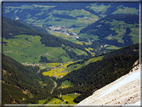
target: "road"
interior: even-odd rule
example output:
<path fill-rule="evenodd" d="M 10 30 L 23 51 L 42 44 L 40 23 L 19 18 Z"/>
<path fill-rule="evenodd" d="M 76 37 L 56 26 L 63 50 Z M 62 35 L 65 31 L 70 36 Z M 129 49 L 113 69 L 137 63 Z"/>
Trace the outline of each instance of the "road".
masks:
<path fill-rule="evenodd" d="M 57 86 L 57 84 L 54 80 L 50 78 L 54 83 L 54 86 L 52 90 L 51 89 L 51 94 L 52 94 L 54 90 Z"/>

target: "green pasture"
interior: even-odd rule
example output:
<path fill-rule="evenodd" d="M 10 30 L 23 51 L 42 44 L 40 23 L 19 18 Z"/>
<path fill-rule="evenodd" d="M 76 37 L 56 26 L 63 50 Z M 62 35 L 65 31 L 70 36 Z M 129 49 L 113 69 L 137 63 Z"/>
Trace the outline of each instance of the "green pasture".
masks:
<path fill-rule="evenodd" d="M 56 67 L 60 65 L 60 63 L 46 63 L 47 66 L 52 68 Z"/>
<path fill-rule="evenodd" d="M 104 4 L 98 5 L 95 3 L 93 4 L 90 5 L 92 6 L 87 6 L 87 8 L 89 8 L 98 13 L 101 12 L 103 13 L 107 11 L 107 9 L 111 6 L 107 5 L 109 6 L 102 5 Z"/>
<path fill-rule="evenodd" d="M 123 7 L 123 10 L 122 8 L 118 8 L 115 12 L 112 13 L 115 14 L 119 14 L 117 13 L 122 14 L 138 14 L 138 12 L 139 10 L 135 8 Z"/>
<path fill-rule="evenodd" d="M 76 95 L 75 94 L 75 93 L 71 93 L 73 94 L 63 95 L 62 94 L 62 98 L 65 102 L 65 104 L 78 104 L 72 101 L 78 96 Z M 78 93 L 76 93 L 76 94 L 77 94 Z"/>
<path fill-rule="evenodd" d="M 59 78 L 66 75 L 70 72 L 68 69 L 66 69 L 68 65 L 73 63 L 75 62 L 65 62 L 60 64 L 58 63 L 47 63 L 47 66 L 52 68 L 54 68 L 50 70 L 42 73 L 44 76 L 47 76 L 51 77 L 56 76 L 56 78 Z M 65 72 L 64 73 L 64 71 L 65 71 Z"/>
<path fill-rule="evenodd" d="M 72 83 L 69 81 L 67 80 L 63 82 L 62 83 L 60 87 L 63 88 L 73 87 Z"/>
<path fill-rule="evenodd" d="M 132 32 L 129 34 L 133 37 L 130 39 L 132 39 L 134 44 L 137 43 L 139 43 L 139 28 L 131 28 Z"/>
<path fill-rule="evenodd" d="M 74 52 L 79 55 L 87 55 L 85 56 L 89 55 L 85 52 L 81 50 L 77 49 L 73 49 Z"/>
<path fill-rule="evenodd" d="M 54 61 L 59 61 L 57 60 L 62 59 L 64 61 L 69 61 L 70 59 L 70 58 L 67 54 L 65 50 L 62 49 L 62 47 L 45 47 L 45 45 L 40 43 L 42 42 L 40 41 L 41 37 L 40 36 L 26 35 L 18 35 L 15 37 L 17 37 L 16 39 L 12 38 L 7 40 L 5 39 L 3 39 L 3 42 L 7 42 L 7 44 L 3 45 L 3 53 L 16 60 L 21 63 L 27 62 L 30 63 L 39 63 L 41 55 L 42 56 L 48 57 L 46 58 L 49 60 L 51 60 L 52 57 Z M 64 54 L 66 54 L 66 56 L 61 56 Z"/>
<path fill-rule="evenodd" d="M 85 64 L 80 65 L 82 64 L 74 64 L 76 65 L 71 65 L 71 66 L 66 68 L 67 71 L 72 71 L 80 68 Z"/>
<path fill-rule="evenodd" d="M 77 93 L 71 93 L 73 94 L 69 94 L 63 95 L 61 96 L 63 100 L 61 100 L 58 98 L 54 98 L 50 100 L 47 104 L 76 104 L 78 103 L 74 103 L 73 100 L 77 97 Z M 60 95 L 59 96 L 60 98 Z"/>
<path fill-rule="evenodd" d="M 87 34 L 80 33 L 82 34 L 77 35 L 82 38 L 86 38 L 87 40 L 91 40 L 89 39 L 93 38 L 93 40 L 101 40 L 97 38 L 99 38 L 99 36 L 95 35 L 96 36 Z"/>
<path fill-rule="evenodd" d="M 45 76 L 53 77 L 55 75 L 55 71 L 56 73 L 59 69 L 60 68 L 57 68 L 50 70 L 46 72 L 41 73 Z"/>
<path fill-rule="evenodd" d="M 52 100 L 47 103 L 48 104 L 61 104 L 62 102 L 63 101 L 57 98 L 53 98 Z"/>
<path fill-rule="evenodd" d="M 105 48 L 107 49 L 120 49 L 122 47 L 111 46 L 109 47 Z"/>
<path fill-rule="evenodd" d="M 39 103 L 37 104 L 43 104 L 48 100 L 46 99 L 42 100 L 39 100 Z"/>

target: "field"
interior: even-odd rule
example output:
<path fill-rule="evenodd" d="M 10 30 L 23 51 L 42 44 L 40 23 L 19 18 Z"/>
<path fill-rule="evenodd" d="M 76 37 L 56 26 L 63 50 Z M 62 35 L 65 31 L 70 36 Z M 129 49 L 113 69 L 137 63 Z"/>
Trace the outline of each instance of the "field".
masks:
<path fill-rule="evenodd" d="M 87 57 L 87 53 L 83 51 L 78 49 L 75 49 L 73 50 L 76 54 L 81 55 L 86 55 Z"/>
<path fill-rule="evenodd" d="M 46 104 L 77 104 L 72 101 L 80 94 L 75 93 L 71 93 L 73 94 L 61 95 L 61 97 L 60 99 L 60 95 L 59 94 L 58 98 L 54 98 Z M 62 101 L 61 99 L 62 98 Z"/>
<path fill-rule="evenodd" d="M 75 62 L 67 62 L 59 64 L 57 63 L 47 63 L 47 64 L 49 68 L 49 64 L 52 69 L 48 71 L 41 73 L 45 76 L 53 77 L 53 76 L 57 78 L 61 78 L 70 72 L 70 71 L 66 69 L 68 65 L 73 63 Z"/>
<path fill-rule="evenodd" d="M 129 13 L 133 14 L 138 13 L 138 10 L 134 8 L 123 7 L 125 8 L 123 9 L 119 8 L 119 9 L 112 13 L 115 14 L 119 14 L 117 13 L 126 14 L 131 14 Z"/>
<path fill-rule="evenodd" d="M 121 49 L 119 47 L 113 46 L 109 46 L 111 47 L 107 47 L 106 49 Z"/>
<path fill-rule="evenodd" d="M 42 56 L 46 56 L 48 60 L 51 60 L 51 58 L 54 58 L 54 60 L 59 59 L 62 54 L 66 54 L 66 51 L 64 50 L 60 47 L 45 47 L 45 45 L 40 43 L 42 42 L 40 41 L 41 37 L 40 36 L 24 35 L 18 35 L 16 37 L 18 38 L 14 39 L 7 39 L 9 40 L 3 39 L 3 42 L 7 42 L 7 44 L 5 45 L 3 45 L 3 50 L 4 54 L 10 56 L 12 58 L 13 58 L 19 62 L 22 63 L 28 62 L 29 63 L 39 63 L 41 55 Z M 65 58 L 62 60 L 66 61 L 71 59 L 68 56 L 67 55 L 65 60 Z"/>
<path fill-rule="evenodd" d="M 63 101 L 57 98 L 53 98 L 52 100 L 47 103 L 48 104 L 61 104 L 62 102 Z"/>
<path fill-rule="evenodd" d="M 62 94 L 62 98 L 65 102 L 65 104 L 77 104 L 72 101 L 77 97 L 77 93 L 71 93 L 73 94 L 63 95 Z"/>
<path fill-rule="evenodd" d="M 53 68 L 59 66 L 61 64 L 59 63 L 47 63 L 46 65 L 49 67 Z"/>
<path fill-rule="evenodd" d="M 89 59 L 89 61 L 94 62 L 98 61 L 99 60 L 103 60 L 101 59 L 105 56 L 101 56 L 97 57 Z"/>
<path fill-rule="evenodd" d="M 58 68 L 45 72 L 41 73 L 45 76 L 49 75 L 47 76 L 51 77 L 55 75 L 55 74 L 59 69 L 60 68 Z"/>
<path fill-rule="evenodd" d="M 45 100 L 39 100 L 39 103 L 37 104 L 44 104 L 47 99 L 43 99 Z"/>
<path fill-rule="evenodd" d="M 63 82 L 60 87 L 63 88 L 73 87 L 73 86 L 70 81 L 67 80 Z"/>

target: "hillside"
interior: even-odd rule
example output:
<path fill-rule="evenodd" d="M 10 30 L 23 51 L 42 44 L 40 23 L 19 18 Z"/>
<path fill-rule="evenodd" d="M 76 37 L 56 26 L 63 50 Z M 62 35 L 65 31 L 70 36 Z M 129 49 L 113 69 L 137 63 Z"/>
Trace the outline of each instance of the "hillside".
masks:
<path fill-rule="evenodd" d="M 123 105 L 130 106 L 130 105 L 134 106 L 139 106 L 141 102 L 140 93 L 140 67 L 141 67 L 139 63 L 138 65 L 138 61 L 133 65 L 133 69 L 127 74 L 123 76 L 111 83 L 107 85 L 102 88 L 95 91 L 92 95 L 80 102 L 77 106 L 86 105 L 105 105 Z"/>
<path fill-rule="evenodd" d="M 66 40 L 64 40 L 58 37 L 56 37 L 50 34 L 46 34 L 35 30 L 20 22 L 3 17 L 3 52 L 6 56 L 7 55 L 21 63 L 25 63 L 26 62 L 30 63 L 51 62 L 64 62 L 86 58 L 89 56 L 91 56 L 91 54 L 87 51 L 85 49 L 82 45 L 76 44 L 73 43 Z"/>
<path fill-rule="evenodd" d="M 89 46 L 95 50 L 95 52 L 99 53 L 103 51 L 105 51 L 109 49 L 118 49 L 118 48 L 130 45 L 137 43 L 138 43 L 139 39 L 139 16 L 137 15 L 110 15 L 103 18 L 102 18 L 94 23 L 93 23 L 82 29 L 78 35 L 78 36 L 87 40 L 93 41 L 91 42 L 93 43 Z"/>
<path fill-rule="evenodd" d="M 115 50 L 114 53 L 116 53 L 123 52 L 119 55 L 117 55 L 103 59 L 99 59 L 100 56 L 96 57 L 93 62 L 81 67 L 81 68 L 74 70 L 62 78 L 57 80 L 58 87 L 60 87 L 60 89 L 57 88 L 55 92 L 53 93 L 52 97 L 58 97 L 56 96 L 60 94 L 61 91 L 62 95 L 66 95 L 69 93 L 76 93 L 80 94 L 74 99 L 74 102 L 78 103 L 84 99 L 92 94 L 95 90 L 99 89 L 104 86 L 114 81 L 124 75 L 128 73 L 132 68 L 133 64 L 139 57 L 139 51 L 135 51 L 139 46 L 139 44 L 135 44 L 121 49 L 119 50 Z M 83 62 L 80 62 L 69 65 L 71 67 L 79 66 L 79 64 L 81 65 L 85 64 L 87 60 Z M 127 55 L 125 55 L 125 51 L 126 53 L 128 48 L 134 52 L 128 51 Z M 64 84 L 67 84 L 68 87 L 64 87 Z M 105 55 L 102 56 L 105 57 Z M 90 61 L 92 59 L 91 57 Z M 126 48 L 126 52 L 125 50 Z M 108 54 L 110 54 L 109 52 Z M 113 51 L 112 52 L 113 54 Z M 106 55 L 107 57 L 107 54 Z"/>
<path fill-rule="evenodd" d="M 51 91 L 54 86 L 54 84 L 52 80 L 48 77 L 46 77 L 46 78 L 39 74 L 37 74 L 37 72 L 39 69 L 39 67 L 36 67 L 24 66 L 18 62 L 11 58 L 2 54 L 2 91 L 2 104 L 24 104 L 31 103 L 33 104 L 38 103 L 38 100 L 43 99 L 48 96 L 49 96 Z"/>

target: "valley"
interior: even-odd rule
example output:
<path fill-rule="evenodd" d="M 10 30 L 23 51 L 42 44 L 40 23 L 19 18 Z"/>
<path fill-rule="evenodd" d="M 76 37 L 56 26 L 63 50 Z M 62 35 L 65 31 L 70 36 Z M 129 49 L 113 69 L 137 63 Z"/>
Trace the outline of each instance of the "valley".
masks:
<path fill-rule="evenodd" d="M 139 58 L 139 18 L 138 14 L 139 10 L 138 3 L 131 4 L 123 3 L 52 3 L 3 3 L 2 31 L 2 35 L 3 70 L 3 78 L 2 82 L 4 93 L 3 104 L 30 104 L 28 105 L 36 104 L 59 105 L 75 105 L 92 94 L 95 91 L 124 75 L 127 74 L 132 67 L 133 63 Z M 18 92 L 17 94 L 14 90 Z"/>
<path fill-rule="evenodd" d="M 137 43 L 138 39 L 139 39 L 138 36 L 134 36 L 139 34 L 138 27 L 138 22 L 137 24 L 138 17 L 130 18 L 128 14 L 134 15 L 138 15 L 138 8 L 137 4 L 133 5 L 133 7 L 131 3 L 129 4 L 124 3 L 121 5 L 118 3 L 107 4 L 103 3 L 83 3 L 79 6 L 78 7 L 78 3 L 51 3 L 41 4 L 43 3 L 36 4 L 28 3 L 26 4 L 22 3 L 21 2 L 20 7 L 15 5 L 8 6 L 4 3 L 4 9 L 3 16 L 9 17 L 10 18 L 30 25 L 38 30 L 43 31 L 46 33 L 49 33 L 55 36 L 60 37 L 64 39 L 83 46 L 88 48 L 92 48 L 91 52 L 89 52 L 93 55 L 97 55 L 108 52 L 115 49 L 114 46 L 119 48 L 125 46 L 127 46 L 133 43 Z M 124 30 L 128 27 L 131 29 L 130 38 L 122 36 L 125 34 L 126 30 Z M 90 26 L 93 26 L 91 25 L 95 26 L 95 32 L 97 29 L 97 33 L 93 33 Z M 108 14 L 114 15 L 115 20 L 111 21 L 110 22 L 110 17 L 114 18 L 113 17 L 113 16 L 108 17 L 110 16 Z M 99 36 L 103 36 L 101 31 L 103 31 L 105 35 L 105 37 L 101 38 L 99 38 Z M 125 14 L 125 16 L 121 16 L 117 18 L 116 18 L 118 14 L 123 15 L 121 14 Z M 108 29 L 101 28 L 102 24 L 108 28 Z M 125 43 L 125 41 L 129 40 L 131 38 L 132 41 L 128 42 L 130 43 Z M 101 47 L 106 45 L 108 45 L 107 49 Z M 125 19 L 131 19 L 131 21 L 124 21 Z M 89 32 L 84 29 L 88 29 L 89 27 L 90 31 Z M 134 22 L 133 24 L 133 20 L 137 20 Z M 102 18 L 104 18 L 104 22 L 103 20 Z M 108 27 L 108 23 L 110 24 Z M 110 13 L 107 12 L 109 11 Z"/>

